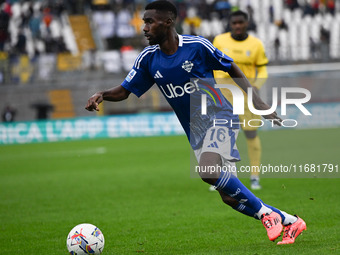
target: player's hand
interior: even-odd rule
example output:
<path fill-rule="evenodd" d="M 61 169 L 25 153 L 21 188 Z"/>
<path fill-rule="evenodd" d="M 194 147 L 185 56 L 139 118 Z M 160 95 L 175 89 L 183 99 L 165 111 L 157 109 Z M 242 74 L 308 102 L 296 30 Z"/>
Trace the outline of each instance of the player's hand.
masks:
<path fill-rule="evenodd" d="M 282 126 L 282 122 L 283 120 L 278 116 L 276 112 L 272 112 L 274 113 L 267 115 L 263 115 L 264 118 L 272 121 L 272 123 L 276 124 L 274 125 Z"/>
<path fill-rule="evenodd" d="M 273 113 L 266 115 L 262 115 L 264 118 L 269 120 L 276 125 L 281 126 L 282 126 L 282 121 L 283 121 L 278 115 L 275 111 Z M 255 108 L 259 110 L 266 110 L 270 109 L 269 105 L 268 105 L 261 100 L 257 100 L 259 101 L 256 101 L 256 105 Z"/>
<path fill-rule="evenodd" d="M 99 107 L 98 107 L 101 102 L 103 101 L 103 97 L 102 93 L 96 92 L 98 93 L 96 93 L 88 99 L 87 105 L 86 105 L 85 109 L 89 111 L 93 111 L 94 110 L 99 111 Z"/>

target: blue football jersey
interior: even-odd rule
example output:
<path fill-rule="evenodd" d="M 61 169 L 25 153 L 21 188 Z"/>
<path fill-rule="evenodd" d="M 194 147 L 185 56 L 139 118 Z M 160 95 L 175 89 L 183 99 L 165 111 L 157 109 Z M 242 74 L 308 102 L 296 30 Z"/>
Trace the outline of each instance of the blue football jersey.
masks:
<path fill-rule="evenodd" d="M 167 55 L 161 51 L 159 45 L 150 46 L 145 48 L 136 59 L 133 67 L 122 84 L 122 86 L 139 97 L 145 93 L 150 87 L 156 84 L 173 109 L 186 133 L 192 147 L 196 149 L 200 147 L 207 130 L 213 125 L 214 119 L 219 119 L 228 120 L 228 124 L 233 123 L 232 128 L 238 128 L 238 115 L 233 115 L 232 106 L 228 100 L 223 96 L 220 90 L 215 87 L 213 76 L 213 70 L 229 71 L 231 67 L 231 63 L 233 60 L 214 47 L 207 39 L 197 36 L 179 35 L 179 46 L 177 51 L 171 55 Z M 202 94 L 206 94 L 207 115 L 201 114 L 201 108 Z"/>

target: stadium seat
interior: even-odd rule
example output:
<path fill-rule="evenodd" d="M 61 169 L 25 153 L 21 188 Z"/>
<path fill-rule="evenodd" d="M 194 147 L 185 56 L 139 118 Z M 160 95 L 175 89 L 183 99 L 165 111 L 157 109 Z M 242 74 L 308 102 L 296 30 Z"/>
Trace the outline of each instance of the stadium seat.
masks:
<path fill-rule="evenodd" d="M 122 60 L 122 66 L 123 70 L 127 72 L 130 71 L 133 66 L 134 62 L 137 57 L 139 53 L 139 51 L 134 49 L 129 49 L 121 52 Z"/>
<path fill-rule="evenodd" d="M 299 43 L 300 41 L 300 58 L 303 60 L 308 60 L 310 57 L 310 37 L 308 24 L 306 22 L 302 22 L 300 26 L 299 39 L 300 37 Z"/>
<path fill-rule="evenodd" d="M 330 57 L 333 58 L 339 58 L 340 56 L 340 47 L 339 43 L 340 39 L 340 20 L 333 20 L 335 21 L 333 24 L 331 28 L 330 39 Z"/>
<path fill-rule="evenodd" d="M 300 59 L 299 56 L 298 39 L 298 25 L 293 23 L 289 26 L 289 35 L 288 37 L 290 38 L 289 42 L 289 46 L 290 56 L 292 60 L 296 60 L 295 61 Z"/>
<path fill-rule="evenodd" d="M 211 25 L 209 20 L 205 19 L 203 21 L 202 19 L 201 25 L 199 30 L 199 34 L 200 34 L 204 37 L 208 37 L 212 36 Z"/>
<path fill-rule="evenodd" d="M 104 70 L 109 73 L 120 73 L 122 68 L 122 64 L 121 56 L 118 50 L 112 50 L 114 51 L 110 51 L 100 52 L 100 57 L 99 57 L 103 64 Z"/>
<path fill-rule="evenodd" d="M 285 30 L 280 30 L 278 34 L 278 37 L 280 42 L 280 46 L 278 54 L 279 55 L 279 59 L 284 60 L 288 60 L 290 56 L 289 55 L 289 51 L 288 49 L 289 45 L 288 36 L 288 32 Z"/>
<path fill-rule="evenodd" d="M 211 35 L 214 36 L 215 36 L 224 32 L 225 32 L 225 30 L 224 26 L 222 22 L 218 17 L 213 15 L 212 19 L 210 23 L 211 29 Z"/>

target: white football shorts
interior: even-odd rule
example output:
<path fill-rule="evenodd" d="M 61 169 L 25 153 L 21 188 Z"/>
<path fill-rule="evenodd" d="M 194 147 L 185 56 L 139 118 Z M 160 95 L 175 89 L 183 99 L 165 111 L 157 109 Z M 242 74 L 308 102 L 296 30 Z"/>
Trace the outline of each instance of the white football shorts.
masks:
<path fill-rule="evenodd" d="M 240 156 L 236 144 L 236 140 L 240 129 L 231 129 L 227 127 L 221 126 L 216 126 L 208 129 L 208 130 L 203 141 L 202 147 L 194 151 L 197 160 L 199 163 L 202 153 L 207 152 L 213 152 L 221 155 L 223 169 L 232 172 L 236 177 L 237 175 L 236 166 L 235 162 L 240 161 Z"/>

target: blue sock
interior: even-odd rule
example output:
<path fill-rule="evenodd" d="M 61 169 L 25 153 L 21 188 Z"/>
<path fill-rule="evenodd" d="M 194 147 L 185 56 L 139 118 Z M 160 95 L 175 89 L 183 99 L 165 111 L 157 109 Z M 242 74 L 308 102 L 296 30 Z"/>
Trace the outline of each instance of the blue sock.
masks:
<path fill-rule="evenodd" d="M 261 199 L 259 199 L 263 205 L 264 205 L 280 215 L 282 219 L 282 224 L 285 220 L 285 217 L 283 213 L 278 209 L 272 206 L 268 205 L 264 203 L 263 202 Z"/>
<path fill-rule="evenodd" d="M 256 214 L 257 212 L 251 208 L 244 205 L 245 204 L 239 203 L 237 203 L 239 204 L 233 207 L 232 208 L 237 211 L 240 212 L 245 215 L 252 217 L 256 219 L 259 219 Z"/>
<path fill-rule="evenodd" d="M 222 191 L 226 194 L 232 197 L 241 203 L 255 211 L 255 213 L 258 213 L 262 207 L 262 204 L 258 198 L 247 188 L 242 184 L 240 180 L 229 172 L 221 172 L 221 174 L 215 185 L 217 189 Z"/>

